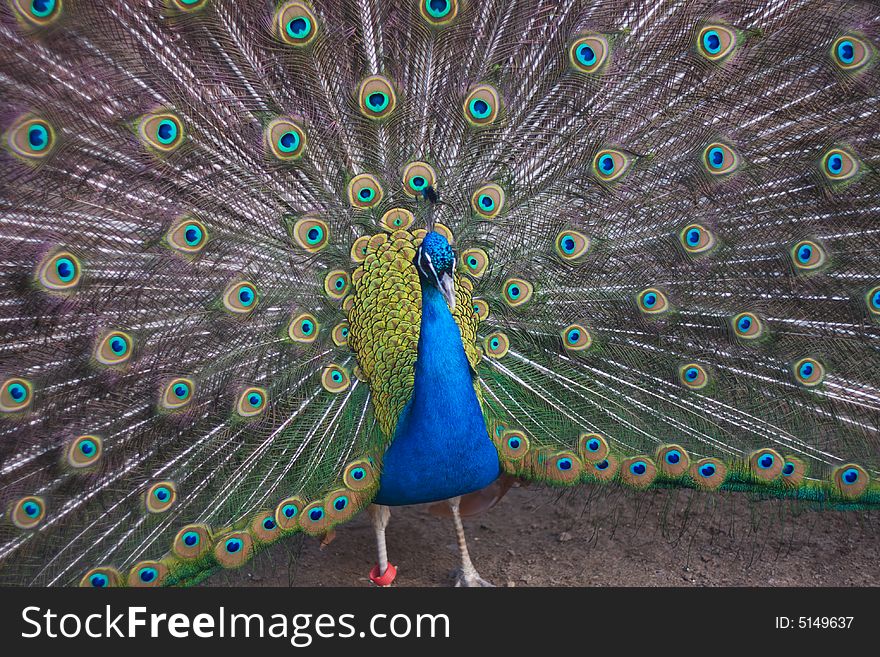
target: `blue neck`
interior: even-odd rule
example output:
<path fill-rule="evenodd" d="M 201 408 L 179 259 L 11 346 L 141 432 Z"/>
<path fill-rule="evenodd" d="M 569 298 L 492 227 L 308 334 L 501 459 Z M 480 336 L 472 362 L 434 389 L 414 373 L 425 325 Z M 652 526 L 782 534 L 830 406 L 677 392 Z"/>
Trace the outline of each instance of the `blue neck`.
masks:
<path fill-rule="evenodd" d="M 409 504 L 446 499 L 482 488 L 492 482 L 500 472 L 497 452 L 487 433 L 480 405 L 474 390 L 470 366 L 463 348 L 460 331 L 441 293 L 432 285 L 423 283 L 421 322 L 413 394 L 400 416 L 394 440 L 384 456 L 380 490 L 375 502 L 382 504 Z"/>

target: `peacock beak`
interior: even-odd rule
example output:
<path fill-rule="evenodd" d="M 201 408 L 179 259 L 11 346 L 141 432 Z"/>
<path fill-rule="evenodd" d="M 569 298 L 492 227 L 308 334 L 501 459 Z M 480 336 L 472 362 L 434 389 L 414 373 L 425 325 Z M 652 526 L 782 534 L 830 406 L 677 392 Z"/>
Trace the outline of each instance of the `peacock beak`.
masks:
<path fill-rule="evenodd" d="M 448 305 L 451 313 L 455 308 L 455 299 L 454 280 L 451 274 L 444 272 L 439 276 L 440 290 Z"/>

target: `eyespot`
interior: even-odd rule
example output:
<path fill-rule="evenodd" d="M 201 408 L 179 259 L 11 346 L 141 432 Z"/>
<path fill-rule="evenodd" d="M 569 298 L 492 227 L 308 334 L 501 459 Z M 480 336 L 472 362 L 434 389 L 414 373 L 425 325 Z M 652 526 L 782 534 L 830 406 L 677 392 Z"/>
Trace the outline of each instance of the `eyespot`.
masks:
<path fill-rule="evenodd" d="M 120 586 L 121 576 L 117 570 L 109 567 L 100 567 L 89 570 L 80 581 L 79 586 L 89 588 L 108 588 Z"/>
<path fill-rule="evenodd" d="M 302 510 L 305 506 L 305 502 L 300 498 L 295 496 L 284 499 L 276 506 L 275 517 L 276 522 L 281 529 L 285 531 L 297 529 L 299 525 L 299 518 Z"/>
<path fill-rule="evenodd" d="M 299 522 L 302 529 L 307 533 L 313 535 L 319 535 L 323 533 L 331 523 L 331 521 L 324 507 L 324 501 L 314 501 L 305 507 L 302 512 Z"/>
<path fill-rule="evenodd" d="M 592 344 L 592 338 L 588 330 L 583 326 L 579 324 L 572 324 L 560 331 L 564 347 L 569 350 L 574 351 L 582 351 L 588 349 Z"/>
<path fill-rule="evenodd" d="M 690 464 L 690 456 L 684 448 L 676 444 L 669 444 L 667 445 L 662 445 L 656 450 L 655 458 L 657 466 L 661 473 L 668 477 L 678 478 L 688 471 Z"/>
<path fill-rule="evenodd" d="M 204 224 L 200 221 L 193 218 L 187 217 L 180 221 L 167 232 L 166 237 L 166 241 L 170 246 L 179 251 L 189 255 L 197 253 L 202 250 L 208 239 L 208 232 Z"/>
<path fill-rule="evenodd" d="M 205 525 L 197 524 L 191 524 L 183 527 L 179 530 L 172 544 L 172 550 L 174 554 L 183 559 L 193 559 L 199 557 L 210 549 L 210 535 L 208 529 Z"/>
<path fill-rule="evenodd" d="M 15 501 L 10 508 L 8 516 L 19 529 L 32 529 L 41 523 L 45 517 L 46 509 L 45 504 L 42 498 L 34 496 L 28 496 Z"/>
<path fill-rule="evenodd" d="M 330 364 L 324 368 L 321 379 L 322 385 L 328 392 L 337 393 L 342 392 L 348 388 L 350 383 L 350 379 L 348 374 L 341 366 L 334 364 Z"/>
<path fill-rule="evenodd" d="M 610 51 L 608 42 L 603 35 L 593 34 L 578 38 L 569 48 L 569 62 L 575 70 L 585 73 L 596 73 L 608 62 Z"/>
<path fill-rule="evenodd" d="M 500 332 L 495 332 L 488 336 L 484 341 L 484 346 L 487 357 L 498 359 L 506 355 L 509 349 L 509 340 L 505 334 Z"/>
<path fill-rule="evenodd" d="M 247 281 L 241 281 L 230 285 L 224 293 L 223 300 L 223 306 L 228 312 L 239 315 L 246 315 L 253 311 L 258 302 L 258 298 L 256 288 L 253 284 Z"/>
<path fill-rule="evenodd" d="M 208 0 L 170 0 L 169 4 L 179 11 L 188 12 L 194 12 L 203 8 L 206 6 Z"/>
<path fill-rule="evenodd" d="M 349 290 L 350 282 L 350 277 L 348 273 L 343 270 L 333 270 L 326 275 L 324 281 L 324 289 L 326 293 L 331 299 L 338 300 L 342 299 Z"/>
<path fill-rule="evenodd" d="M 829 179 L 833 181 L 841 181 L 849 179 L 855 176 L 860 170 L 860 162 L 850 154 L 839 148 L 832 148 L 823 155 L 821 168 L 824 175 Z"/>
<path fill-rule="evenodd" d="M 30 115 L 25 115 L 17 119 L 8 130 L 6 134 L 6 142 L 12 153 L 24 161 L 34 163 L 47 157 L 52 151 L 56 142 L 55 132 L 51 125 L 44 119 Z"/>
<path fill-rule="evenodd" d="M 529 451 L 529 441 L 523 432 L 516 430 L 504 430 L 500 438 L 500 445 L 503 458 L 510 460 L 518 460 L 524 457 Z"/>
<path fill-rule="evenodd" d="M 166 111 L 159 111 L 142 116 L 138 122 L 138 134 L 143 144 L 158 154 L 167 154 L 172 152 L 183 143 L 185 134 L 182 120 L 174 114 Z"/>
<path fill-rule="evenodd" d="M 133 341 L 130 335 L 121 331 L 113 331 L 106 334 L 97 341 L 94 351 L 94 357 L 97 362 L 106 366 L 118 366 L 127 362 L 132 355 Z"/>
<path fill-rule="evenodd" d="M 484 127 L 495 121 L 500 110 L 500 98 L 497 91 L 491 86 L 486 84 L 481 84 L 471 89 L 464 101 L 463 107 L 464 115 L 469 124 L 475 127 Z"/>
<path fill-rule="evenodd" d="M 483 218 L 492 219 L 499 215 L 505 201 L 505 194 L 503 188 L 494 183 L 488 183 L 481 186 L 475 190 L 471 197 L 471 205 L 474 211 Z"/>
<path fill-rule="evenodd" d="M 797 382 L 806 387 L 815 387 L 822 383 L 825 376 L 825 369 L 823 365 L 813 358 L 803 358 L 795 363 L 792 368 Z"/>
<path fill-rule="evenodd" d="M 367 173 L 363 173 L 353 177 L 349 183 L 348 188 L 348 196 L 350 205 L 359 209 L 367 209 L 372 208 L 380 203 L 384 195 L 383 189 L 377 177 Z"/>
<path fill-rule="evenodd" d="M 579 456 L 586 463 L 596 463 L 605 459 L 609 453 L 609 448 L 607 440 L 601 434 L 595 433 L 586 433 L 579 436 L 578 447 Z"/>
<path fill-rule="evenodd" d="M 626 174 L 630 167 L 633 159 L 628 155 L 621 151 L 612 149 L 605 149 L 598 152 L 593 159 L 593 171 L 599 180 L 607 182 L 615 181 L 621 178 Z"/>
<path fill-rule="evenodd" d="M 679 367 L 679 379 L 681 383 L 690 388 L 695 390 L 705 388 L 709 381 L 709 377 L 705 368 L 697 363 L 690 363 Z"/>
<path fill-rule="evenodd" d="M 590 239 L 585 235 L 579 232 L 571 230 L 565 230 L 558 234 L 555 241 L 555 249 L 557 254 L 565 260 L 570 261 L 576 261 L 587 253 L 590 247 Z"/>
<path fill-rule="evenodd" d="M 161 406 L 166 410 L 172 411 L 179 410 L 186 406 L 191 402 L 195 389 L 195 385 L 191 379 L 183 378 L 177 378 L 171 380 L 165 387 L 161 399 Z"/>
<path fill-rule="evenodd" d="M 656 477 L 657 471 L 656 466 L 651 459 L 646 456 L 637 456 L 625 459 L 621 462 L 620 475 L 623 482 L 638 489 L 643 489 L 649 486 L 653 482 Z"/>
<path fill-rule="evenodd" d="M 264 136 L 267 152 L 280 161 L 291 161 L 299 159 L 303 154 L 307 144 L 307 139 L 304 129 L 299 123 L 288 117 L 280 117 L 271 121 L 265 129 Z"/>
<path fill-rule="evenodd" d="M 256 539 L 263 543 L 267 543 L 272 541 L 279 537 L 281 531 L 273 512 L 261 511 L 252 518 L 250 525 L 250 532 Z"/>
<path fill-rule="evenodd" d="M 356 263 L 361 263 L 365 261 L 371 236 L 369 235 L 364 235 L 357 238 L 352 244 L 350 252 L 351 259 Z"/>
<path fill-rule="evenodd" d="M 525 280 L 520 278 L 510 278 L 503 284 L 503 298 L 509 307 L 518 307 L 528 302 L 531 298 L 533 294 L 533 288 L 532 284 Z"/>
<path fill-rule="evenodd" d="M 253 539 L 248 531 L 236 531 L 218 538 L 214 548 L 214 556 L 220 565 L 227 568 L 232 568 L 237 567 L 244 563 L 250 558 L 253 548 Z"/>
<path fill-rule="evenodd" d="M 716 142 L 708 145 L 703 152 L 703 162 L 706 170 L 710 175 L 717 176 L 733 173 L 739 166 L 739 158 L 736 152 L 729 146 L 720 142 Z"/>
<path fill-rule="evenodd" d="M 128 585 L 132 587 L 157 587 L 161 585 L 168 573 L 168 569 L 166 565 L 158 561 L 141 561 L 133 566 L 128 575 Z"/>
<path fill-rule="evenodd" d="M 837 38 L 832 45 L 831 50 L 832 61 L 841 69 L 848 72 L 856 71 L 864 66 L 869 61 L 872 54 L 871 47 L 864 41 L 852 35 Z"/>
<path fill-rule="evenodd" d="M 669 308 L 668 300 L 664 294 L 655 288 L 648 288 L 639 293 L 637 299 L 640 310 L 645 313 L 650 314 L 657 314 L 667 311 Z"/>
<path fill-rule="evenodd" d="M 405 167 L 403 174 L 403 190 L 408 196 L 415 197 L 420 197 L 424 189 L 429 186 L 433 187 L 436 186 L 436 175 L 433 168 L 425 162 L 412 162 Z"/>
<path fill-rule="evenodd" d="M 769 482 L 779 477 L 783 470 L 784 462 L 780 454 L 774 450 L 769 448 L 755 451 L 750 456 L 749 462 L 752 474 L 761 481 Z"/>
<path fill-rule="evenodd" d="M 604 458 L 591 464 L 591 466 L 586 471 L 590 478 L 602 482 L 606 482 L 612 480 L 618 471 L 619 464 L 616 458 L 609 454 Z"/>
<path fill-rule="evenodd" d="M 239 416 L 247 418 L 254 417 L 260 414 L 265 410 L 268 398 L 268 393 L 264 388 L 256 387 L 249 387 L 242 392 L 239 397 L 236 406 L 236 411 Z"/>
<path fill-rule="evenodd" d="M 66 251 L 61 251 L 45 258 L 39 265 L 37 269 L 37 280 L 41 286 L 50 291 L 57 292 L 66 292 L 77 286 L 80 281 L 82 273 L 80 262 L 74 255 Z"/>
<path fill-rule="evenodd" d="M 699 224 L 690 224 L 683 229 L 679 235 L 681 244 L 687 253 L 696 255 L 706 253 L 715 247 L 716 241 L 714 235 L 705 227 Z"/>
<path fill-rule="evenodd" d="M 284 3 L 276 10 L 274 23 L 275 27 L 275 36 L 283 43 L 290 46 L 300 47 L 305 46 L 313 41 L 317 33 L 317 22 L 314 14 L 308 5 L 297 0 L 293 0 Z"/>
<path fill-rule="evenodd" d="M 480 321 L 485 321 L 489 316 L 489 311 L 490 313 L 488 302 L 483 299 L 472 298 L 474 312 L 478 317 Z"/>
<path fill-rule="evenodd" d="M 698 32 L 697 37 L 697 50 L 704 57 L 710 61 L 715 62 L 720 62 L 729 57 L 737 46 L 738 39 L 735 31 L 725 26 L 717 24 L 703 26 Z"/>
<path fill-rule="evenodd" d="M 549 455 L 546 464 L 546 473 L 551 482 L 556 483 L 569 484 L 577 481 L 580 477 L 583 466 L 575 454 L 571 452 L 561 452 Z"/>
<path fill-rule="evenodd" d="M 102 453 L 102 441 L 98 436 L 92 435 L 83 435 L 72 440 L 67 450 L 67 456 L 66 461 L 69 466 L 77 469 L 89 467 L 96 464 L 100 460 Z"/>
<path fill-rule="evenodd" d="M 336 346 L 343 346 L 348 344 L 349 334 L 350 331 L 348 322 L 341 322 L 334 327 L 331 333 L 332 340 Z"/>
<path fill-rule="evenodd" d="M 28 408 L 32 402 L 33 392 L 32 385 L 29 381 L 16 377 L 5 379 L 0 390 L 0 412 L 7 413 L 13 413 L 22 411 Z"/>
<path fill-rule="evenodd" d="M 484 250 L 477 248 L 471 248 L 463 251 L 460 256 L 461 262 L 465 271 L 472 276 L 479 278 L 486 272 L 489 262 L 488 254 Z"/>
<path fill-rule="evenodd" d="M 176 488 L 173 482 L 167 481 L 162 481 L 153 484 L 148 488 L 145 497 L 146 510 L 152 513 L 161 513 L 166 511 L 172 507 L 176 500 Z"/>
<path fill-rule="evenodd" d="M 327 246 L 329 239 L 329 228 L 326 222 L 313 217 L 306 217 L 297 221 L 294 226 L 294 238 L 297 244 L 308 252 L 316 252 Z"/>
<path fill-rule="evenodd" d="M 316 340 L 319 332 L 319 325 L 314 316 L 308 313 L 302 313 L 297 315 L 293 318 L 288 326 L 288 337 L 295 342 L 304 343 L 311 343 Z"/>
<path fill-rule="evenodd" d="M 27 24 L 33 27 L 40 28 L 50 24 L 54 21 L 61 15 L 62 7 L 62 0 L 13 0 L 12 5 L 18 16 Z"/>
<path fill-rule="evenodd" d="M 781 476 L 780 480 L 783 485 L 790 487 L 798 487 L 803 481 L 807 472 L 806 464 L 801 460 L 787 455 L 784 459 L 781 469 Z"/>
<path fill-rule="evenodd" d="M 386 212 L 382 217 L 380 221 L 380 225 L 387 230 L 394 232 L 400 230 L 407 230 L 415 221 L 414 215 L 408 210 L 401 208 L 394 208 Z"/>
<path fill-rule="evenodd" d="M 824 250 L 820 245 L 813 241 L 809 240 L 804 240 L 794 245 L 790 252 L 793 263 L 797 269 L 806 271 L 818 269 L 825 264 L 827 258 Z"/>
<path fill-rule="evenodd" d="M 456 17 L 458 10 L 458 0 L 421 0 L 419 4 L 419 9 L 422 16 L 427 22 L 434 26 L 439 26 L 448 24 Z"/>
<path fill-rule="evenodd" d="M 390 80 L 382 76 L 376 75 L 364 79 L 361 83 L 358 96 L 361 114 L 372 119 L 383 119 L 387 117 L 394 111 L 396 104 L 396 95 Z"/>
<path fill-rule="evenodd" d="M 870 477 L 865 469 L 857 464 L 849 463 L 835 469 L 833 476 L 834 481 L 840 494 L 846 498 L 853 499 L 860 497 L 868 488 L 870 481 Z"/>
<path fill-rule="evenodd" d="M 343 475 L 343 481 L 348 488 L 357 491 L 369 489 L 377 483 L 376 473 L 370 461 L 366 459 L 360 459 L 349 464 L 346 468 Z"/>
<path fill-rule="evenodd" d="M 731 322 L 735 335 L 740 338 L 748 340 L 753 340 L 762 337 L 764 333 L 763 323 L 754 313 L 748 312 L 743 312 L 733 317 Z"/>
<path fill-rule="evenodd" d="M 691 465 L 690 474 L 692 478 L 698 487 L 710 490 L 716 489 L 722 485 L 726 477 L 727 469 L 723 462 L 718 459 L 712 458 L 705 458 L 695 462 Z"/>
<path fill-rule="evenodd" d="M 325 511 L 327 522 L 331 524 L 342 522 L 353 516 L 358 511 L 359 503 L 358 498 L 350 491 L 346 489 L 339 489 L 330 492 L 323 500 L 323 507 Z"/>
<path fill-rule="evenodd" d="M 869 312 L 876 317 L 876 316 L 880 315 L 880 286 L 877 286 L 868 291 L 865 297 L 865 299 Z"/>

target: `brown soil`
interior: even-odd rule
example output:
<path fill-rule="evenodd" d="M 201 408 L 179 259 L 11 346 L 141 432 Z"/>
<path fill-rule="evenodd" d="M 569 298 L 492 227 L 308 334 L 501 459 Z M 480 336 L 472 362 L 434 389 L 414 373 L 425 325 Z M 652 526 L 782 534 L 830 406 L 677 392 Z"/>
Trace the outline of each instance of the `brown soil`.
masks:
<path fill-rule="evenodd" d="M 663 490 L 645 493 L 585 487 L 563 492 L 540 487 L 514 488 L 493 510 L 464 520 L 472 558 L 481 575 L 499 586 L 848 586 L 857 585 L 880 586 L 880 512 L 813 511 L 777 501 L 755 501 L 738 494 Z M 295 537 L 278 542 L 240 570 L 219 573 L 206 581 L 205 585 L 276 586 L 370 586 L 367 574 L 375 562 L 375 543 L 368 515 L 364 513 L 337 530 L 335 541 L 321 549 L 318 539 Z M 393 508 L 387 538 L 390 560 L 399 568 L 395 586 L 449 586 L 459 558 L 451 520 L 431 516 L 424 507 Z"/>

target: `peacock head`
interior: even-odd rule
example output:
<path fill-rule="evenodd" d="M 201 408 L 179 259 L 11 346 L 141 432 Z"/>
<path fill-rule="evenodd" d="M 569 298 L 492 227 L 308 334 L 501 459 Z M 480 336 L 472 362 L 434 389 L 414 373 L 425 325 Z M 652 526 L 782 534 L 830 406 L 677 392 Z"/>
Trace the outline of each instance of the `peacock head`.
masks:
<path fill-rule="evenodd" d="M 434 286 L 444 297 L 451 311 L 455 308 L 454 276 L 455 254 L 447 239 L 440 233 L 432 231 L 426 234 L 418 248 L 413 262 L 417 268 L 422 283 Z"/>

